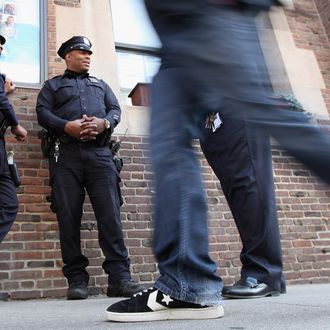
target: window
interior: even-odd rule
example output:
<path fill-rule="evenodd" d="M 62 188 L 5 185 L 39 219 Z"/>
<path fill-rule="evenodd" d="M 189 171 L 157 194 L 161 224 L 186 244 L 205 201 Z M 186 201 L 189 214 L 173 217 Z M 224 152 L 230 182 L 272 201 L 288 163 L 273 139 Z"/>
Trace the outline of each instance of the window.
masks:
<path fill-rule="evenodd" d="M 119 80 L 120 86 L 123 90 L 127 90 L 131 91 L 138 82 L 150 82 L 158 70 L 160 61 L 158 57 L 150 55 L 137 52 L 130 51 L 119 49 L 117 49 L 117 57 L 119 76 Z"/>
<path fill-rule="evenodd" d="M 30 87 L 34 85 L 39 86 L 45 79 L 45 61 L 46 57 L 44 53 L 45 51 L 45 25 L 47 0 L 8 0 L 6 1 L 0 0 L 0 34 L 6 38 L 6 42 L 3 47 L 3 52 L 0 58 L 0 69 L 18 85 L 22 86 L 26 85 Z"/>
<path fill-rule="evenodd" d="M 111 0 L 111 9 L 112 13 L 115 42 L 123 45 L 127 45 L 150 48 L 159 48 L 161 45 L 157 35 L 152 26 L 146 11 L 143 0 Z"/>
<path fill-rule="evenodd" d="M 111 0 L 111 8 L 113 20 L 114 37 L 116 46 L 119 80 L 121 91 L 127 104 L 131 103 L 127 96 L 137 83 L 150 82 L 155 74 L 158 70 L 160 64 L 160 60 L 156 54 L 161 46 L 159 39 L 151 24 L 145 8 L 143 0 Z"/>

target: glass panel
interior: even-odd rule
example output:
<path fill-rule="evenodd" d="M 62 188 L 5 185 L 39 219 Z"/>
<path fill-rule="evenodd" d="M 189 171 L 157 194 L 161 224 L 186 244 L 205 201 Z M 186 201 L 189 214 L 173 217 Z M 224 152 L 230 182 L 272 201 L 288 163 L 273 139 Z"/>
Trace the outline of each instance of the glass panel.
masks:
<path fill-rule="evenodd" d="M 117 59 L 118 63 L 119 79 L 120 87 L 126 89 L 133 89 L 138 82 L 150 82 L 158 70 L 160 63 L 160 59 L 154 56 L 117 51 Z"/>
<path fill-rule="evenodd" d="M 119 81 L 121 88 L 133 88 L 137 81 L 145 81 L 144 67 L 143 56 L 127 53 L 119 52 L 117 54 L 118 58 Z"/>
<path fill-rule="evenodd" d="M 151 56 L 144 56 L 145 74 L 145 78 L 146 78 L 145 82 L 151 82 L 155 74 L 158 72 L 160 64 L 160 58 Z"/>
<path fill-rule="evenodd" d="M 111 9 L 113 20 L 115 42 L 123 44 L 157 48 L 159 48 L 161 44 L 151 24 L 145 8 L 143 0 L 111 0 Z"/>

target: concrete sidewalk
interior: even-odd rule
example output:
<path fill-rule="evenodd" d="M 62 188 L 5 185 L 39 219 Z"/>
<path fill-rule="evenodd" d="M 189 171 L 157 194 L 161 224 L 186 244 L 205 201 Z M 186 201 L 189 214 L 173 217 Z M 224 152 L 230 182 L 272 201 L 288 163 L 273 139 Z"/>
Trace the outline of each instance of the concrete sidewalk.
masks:
<path fill-rule="evenodd" d="M 138 323 L 116 323 L 105 321 L 105 311 L 108 306 L 119 299 L 100 297 L 77 301 L 69 301 L 62 299 L 56 300 L 0 301 L 0 329 L 8 330 L 31 329 L 41 329 L 45 330 L 58 329 L 100 329 L 128 329 L 141 330 L 147 329 L 168 330 L 172 329 L 179 330 L 206 330 L 221 329 L 250 330 L 272 329 L 321 330 L 330 329 L 330 284 L 315 284 L 311 285 L 297 285 L 289 286 L 287 294 L 276 297 L 272 297 L 248 300 L 224 300 L 225 315 L 222 319 L 194 321 L 165 321 Z"/>

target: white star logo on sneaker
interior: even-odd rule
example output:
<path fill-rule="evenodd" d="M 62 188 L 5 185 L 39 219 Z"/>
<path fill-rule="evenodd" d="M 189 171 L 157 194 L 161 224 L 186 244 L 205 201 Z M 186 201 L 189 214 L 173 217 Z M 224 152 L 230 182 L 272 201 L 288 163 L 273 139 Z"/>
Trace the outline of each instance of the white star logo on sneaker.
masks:
<path fill-rule="evenodd" d="M 166 309 L 166 307 L 160 304 L 156 301 L 158 292 L 158 290 L 155 291 L 151 293 L 150 294 L 148 298 L 147 305 L 152 311 L 162 310 Z"/>
<path fill-rule="evenodd" d="M 174 301 L 173 300 L 169 295 L 163 294 L 163 297 L 162 302 L 163 302 L 168 306 L 170 302 Z"/>

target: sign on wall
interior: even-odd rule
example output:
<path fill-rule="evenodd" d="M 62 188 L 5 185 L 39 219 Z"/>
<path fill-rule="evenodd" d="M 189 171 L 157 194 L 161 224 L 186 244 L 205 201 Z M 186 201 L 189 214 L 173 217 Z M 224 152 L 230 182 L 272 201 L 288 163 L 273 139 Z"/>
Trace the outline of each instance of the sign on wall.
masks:
<path fill-rule="evenodd" d="M 40 83 L 41 55 L 40 44 L 41 46 L 40 33 L 40 0 L 15 0 L 10 1 L 0 0 L 0 34 L 7 38 L 2 55 L 0 58 L 0 70 L 17 83 L 21 83 L 36 84 Z"/>

